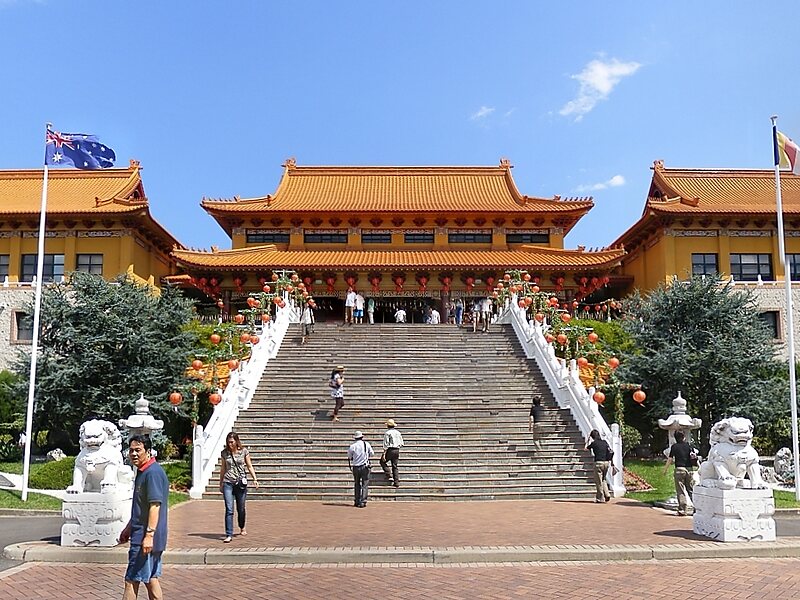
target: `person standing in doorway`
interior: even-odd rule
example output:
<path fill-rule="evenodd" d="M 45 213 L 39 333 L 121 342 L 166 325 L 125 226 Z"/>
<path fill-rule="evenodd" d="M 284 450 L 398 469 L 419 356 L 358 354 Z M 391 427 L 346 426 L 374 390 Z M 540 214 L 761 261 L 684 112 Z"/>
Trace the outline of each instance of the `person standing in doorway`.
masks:
<path fill-rule="evenodd" d="M 608 471 L 613 457 L 613 452 L 607 442 L 602 439 L 598 430 L 592 430 L 586 444 L 586 449 L 592 451 L 594 458 L 594 482 L 596 486 L 596 495 L 595 502 L 600 503 L 609 502 L 611 495 L 606 480 Z"/>
<path fill-rule="evenodd" d="M 487 297 L 482 300 L 481 305 L 482 331 L 489 333 L 489 326 L 492 316 L 492 309 L 493 303 L 491 298 Z"/>
<path fill-rule="evenodd" d="M 480 321 L 482 313 L 481 310 L 482 304 L 482 300 L 479 298 L 474 298 L 472 305 L 472 316 L 473 334 L 477 331 L 478 324 Z"/>
<path fill-rule="evenodd" d="M 396 311 L 394 315 L 397 324 L 398 323 L 406 323 L 406 312 L 402 306 L 400 306 Z"/>
<path fill-rule="evenodd" d="M 160 584 L 162 555 L 166 547 L 168 530 L 167 521 L 169 486 L 167 475 L 152 455 L 152 445 L 148 435 L 135 435 L 130 438 L 128 451 L 131 464 L 136 470 L 130 520 L 121 533 L 119 539 L 120 543 L 130 542 L 123 600 L 133 600 L 137 597 L 140 584 L 144 583 L 150 600 L 161 600 L 163 596 Z"/>
<path fill-rule="evenodd" d="M 232 541 L 233 533 L 233 524 L 234 502 L 235 501 L 238 525 L 242 536 L 247 535 L 245 526 L 246 522 L 245 506 L 248 487 L 248 476 L 257 490 L 259 485 L 251 460 L 249 450 L 243 446 L 237 433 L 231 431 L 226 438 L 226 445 L 222 452 L 222 465 L 220 475 L 220 490 L 223 495 L 225 506 L 225 536 L 222 541 L 228 543 Z"/>
<path fill-rule="evenodd" d="M 464 306 L 462 299 L 460 297 L 455 300 L 454 304 L 455 320 L 455 324 L 459 327 L 461 327 L 463 318 Z"/>
<path fill-rule="evenodd" d="M 369 324 L 374 324 L 374 320 L 375 302 L 374 298 L 369 297 L 366 303 L 366 309 L 367 311 Z"/>
<path fill-rule="evenodd" d="M 385 422 L 387 430 L 384 434 L 383 441 L 383 453 L 380 459 L 380 465 L 390 484 L 395 487 L 399 487 L 398 465 L 400 450 L 404 445 L 403 437 L 397 428 L 394 419 L 390 419 Z M 391 464 L 391 472 L 388 465 Z"/>
<path fill-rule="evenodd" d="M 529 430 L 532 434 L 534 445 L 540 452 L 543 448 L 541 442 L 541 429 L 543 424 L 544 410 L 541 404 L 541 399 L 538 395 L 533 397 L 529 418 Z"/>
<path fill-rule="evenodd" d="M 356 294 L 354 309 L 354 316 L 356 324 L 362 324 L 363 320 L 365 301 L 363 296 L 359 291 Z"/>
<path fill-rule="evenodd" d="M 351 325 L 353 324 L 355 304 L 356 300 L 356 294 L 353 288 L 349 286 L 345 299 L 345 323 Z"/>
<path fill-rule="evenodd" d="M 685 516 L 687 512 L 688 500 L 691 496 L 693 489 L 693 471 L 694 463 L 697 459 L 697 450 L 693 449 L 688 442 L 685 441 L 685 434 L 681 431 L 675 432 L 675 442 L 670 448 L 668 457 L 663 471 L 665 475 L 674 460 L 675 465 L 674 474 L 674 481 L 678 503 L 678 516 Z"/>
<path fill-rule="evenodd" d="M 339 365 L 333 369 L 330 376 L 329 385 L 331 398 L 333 398 L 335 403 L 331 421 L 337 422 L 340 420 L 338 416 L 339 411 L 344 405 L 344 374 L 345 366 Z"/>
<path fill-rule="evenodd" d="M 363 433 L 360 431 L 356 431 L 353 437 L 354 441 L 350 446 L 348 450 L 348 460 L 354 479 L 354 506 L 361 508 L 365 508 L 368 500 L 369 486 L 369 478 L 371 469 L 370 460 L 374 453 L 370 444 L 363 439 Z"/>

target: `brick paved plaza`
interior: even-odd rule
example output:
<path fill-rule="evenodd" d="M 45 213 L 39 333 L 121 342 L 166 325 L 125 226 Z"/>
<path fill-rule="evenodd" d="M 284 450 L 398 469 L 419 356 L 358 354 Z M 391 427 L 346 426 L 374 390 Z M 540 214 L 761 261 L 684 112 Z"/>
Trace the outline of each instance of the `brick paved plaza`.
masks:
<path fill-rule="evenodd" d="M 793 600 L 800 597 L 800 559 L 704 559 L 661 562 L 511 563 L 446 566 L 325 566 L 170 566 L 165 568 L 162 580 L 165 597 L 184 600 L 251 599 L 384 599 L 388 597 L 400 599 L 524 598 L 595 599 L 615 598 L 648 600 L 660 597 L 673 597 L 735 600 L 756 598 Z M 51 565 L 28 563 L 0 575 L 0 598 L 7 600 L 52 599 L 117 599 L 121 596 L 123 567 L 103 565 Z"/>

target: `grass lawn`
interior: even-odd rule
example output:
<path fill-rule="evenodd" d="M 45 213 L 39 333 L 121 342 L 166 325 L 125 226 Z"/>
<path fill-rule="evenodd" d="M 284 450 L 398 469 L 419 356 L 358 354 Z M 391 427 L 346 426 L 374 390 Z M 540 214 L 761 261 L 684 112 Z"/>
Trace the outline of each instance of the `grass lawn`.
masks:
<path fill-rule="evenodd" d="M 62 500 L 51 496 L 29 492 L 27 502 L 21 501 L 21 492 L 16 490 L 0 490 L 0 508 L 15 509 L 40 510 L 55 510 L 60 511 L 62 506 Z"/>
<path fill-rule="evenodd" d="M 624 463 L 626 468 L 645 479 L 654 489 L 646 492 L 631 492 L 626 494 L 627 497 L 651 504 L 661 501 L 665 501 L 675 494 L 672 466 L 664 476 L 663 471 L 665 462 L 660 460 L 626 459 Z M 800 503 L 796 502 L 794 491 L 782 491 L 774 490 L 775 508 L 800 508 Z"/>

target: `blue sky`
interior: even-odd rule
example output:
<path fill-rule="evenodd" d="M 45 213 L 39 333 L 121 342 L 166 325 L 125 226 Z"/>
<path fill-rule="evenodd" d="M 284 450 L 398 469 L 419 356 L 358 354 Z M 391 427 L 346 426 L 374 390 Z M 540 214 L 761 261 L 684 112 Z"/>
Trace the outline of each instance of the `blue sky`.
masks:
<path fill-rule="evenodd" d="M 154 217 L 187 246 L 229 248 L 229 238 L 199 206 L 202 197 L 261 196 L 275 191 L 285 158 L 294 156 L 300 165 L 494 165 L 505 156 L 515 165 L 513 174 L 522 194 L 542 196 L 594 196 L 596 206 L 567 237 L 567 247 L 608 245 L 640 217 L 655 158 L 672 167 L 772 168 L 770 115 L 778 113 L 780 129 L 800 140 L 800 80 L 797 76 L 800 3 L 768 4 L 738 1 L 612 2 L 459 1 L 349 2 L 249 2 L 0 0 L 0 42 L 4 144 L 0 145 L 0 168 L 36 168 L 42 165 L 44 125 L 48 120 L 60 131 L 93 133 L 116 150 L 119 167 L 132 158 L 142 161 L 144 183 Z"/>

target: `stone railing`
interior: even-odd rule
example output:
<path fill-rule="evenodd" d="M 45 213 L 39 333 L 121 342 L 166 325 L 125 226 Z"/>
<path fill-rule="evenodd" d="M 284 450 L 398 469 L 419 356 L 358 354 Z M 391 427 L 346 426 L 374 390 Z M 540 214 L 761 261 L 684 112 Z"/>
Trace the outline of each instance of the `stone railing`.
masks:
<path fill-rule="evenodd" d="M 248 408 L 269 361 L 277 355 L 290 324 L 298 321 L 297 312 L 290 299 L 286 296 L 286 307 L 277 309 L 277 317 L 262 329 L 260 342 L 253 347 L 250 359 L 243 362 L 237 370 L 231 372 L 229 381 L 223 393 L 221 402 L 215 406 L 212 415 L 205 427 L 197 424 L 193 437 L 192 468 L 192 486 L 189 493 L 192 498 L 200 498 L 208 484 L 224 446 L 227 434 L 231 431 L 240 411 Z"/>
<path fill-rule="evenodd" d="M 615 496 L 622 496 L 625 492 L 622 470 L 622 441 L 618 424 L 613 424 L 609 427 L 600 413 L 597 403 L 592 399 L 594 388 L 586 389 L 579 378 L 579 371 L 574 360 L 567 364 L 565 360 L 556 357 L 554 348 L 545 338 L 545 333 L 549 327 L 545 324 L 527 320 L 526 311 L 517 305 L 515 296 L 496 320 L 500 323 L 511 323 L 528 359 L 535 359 L 560 408 L 568 408 L 585 438 L 595 429 L 599 431 L 602 438 L 609 442 L 614 452 L 613 462 L 617 469 L 617 474 L 613 476 L 610 470 L 608 478 Z"/>

